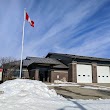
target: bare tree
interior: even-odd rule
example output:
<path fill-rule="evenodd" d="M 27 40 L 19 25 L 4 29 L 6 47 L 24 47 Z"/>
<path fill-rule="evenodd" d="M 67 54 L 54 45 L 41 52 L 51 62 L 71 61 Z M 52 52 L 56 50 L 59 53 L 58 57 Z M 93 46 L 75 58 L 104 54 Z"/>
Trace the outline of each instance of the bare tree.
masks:
<path fill-rule="evenodd" d="M 5 64 L 16 61 L 16 59 L 12 57 L 0 57 L 0 66 L 3 66 Z"/>
<path fill-rule="evenodd" d="M 0 65 L 3 69 L 3 79 L 4 81 L 10 79 L 12 79 L 13 71 L 17 69 L 19 66 L 19 60 L 18 62 L 15 58 L 11 57 L 0 57 Z"/>

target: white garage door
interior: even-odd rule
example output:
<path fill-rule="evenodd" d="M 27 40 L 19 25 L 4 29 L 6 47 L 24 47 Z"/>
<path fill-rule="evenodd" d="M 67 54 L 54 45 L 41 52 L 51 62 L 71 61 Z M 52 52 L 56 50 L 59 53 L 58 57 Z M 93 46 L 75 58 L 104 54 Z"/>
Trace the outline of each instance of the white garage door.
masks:
<path fill-rule="evenodd" d="M 91 65 L 87 65 L 77 64 L 77 83 L 92 83 L 92 69 Z"/>
<path fill-rule="evenodd" d="M 110 83 L 110 68 L 106 66 L 97 66 L 97 82 L 100 83 Z"/>

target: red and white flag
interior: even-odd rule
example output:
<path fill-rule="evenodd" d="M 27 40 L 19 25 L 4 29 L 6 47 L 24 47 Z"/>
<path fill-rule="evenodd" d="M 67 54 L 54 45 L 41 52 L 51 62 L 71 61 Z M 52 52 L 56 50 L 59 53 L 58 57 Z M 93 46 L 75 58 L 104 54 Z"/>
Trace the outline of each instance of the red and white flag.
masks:
<path fill-rule="evenodd" d="M 34 21 L 31 20 L 27 12 L 26 13 L 25 19 L 29 22 L 32 27 L 34 27 Z"/>

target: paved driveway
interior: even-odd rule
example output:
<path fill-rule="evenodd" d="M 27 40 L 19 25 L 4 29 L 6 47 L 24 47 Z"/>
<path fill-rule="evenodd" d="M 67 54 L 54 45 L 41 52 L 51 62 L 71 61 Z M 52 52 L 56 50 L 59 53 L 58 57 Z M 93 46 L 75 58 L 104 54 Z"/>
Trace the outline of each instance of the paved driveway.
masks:
<path fill-rule="evenodd" d="M 100 84 L 100 86 L 96 84 L 97 85 L 90 84 L 84 85 L 86 84 L 82 84 L 79 86 L 56 86 L 52 85 L 54 86 L 49 86 L 50 89 L 55 89 L 57 93 L 67 98 L 76 99 L 100 99 L 98 98 L 105 99 L 110 99 L 110 89 L 105 89 L 107 88 L 105 87 L 110 88 L 107 86 L 110 86 L 108 83 L 106 87 L 105 85 L 106 84 Z"/>

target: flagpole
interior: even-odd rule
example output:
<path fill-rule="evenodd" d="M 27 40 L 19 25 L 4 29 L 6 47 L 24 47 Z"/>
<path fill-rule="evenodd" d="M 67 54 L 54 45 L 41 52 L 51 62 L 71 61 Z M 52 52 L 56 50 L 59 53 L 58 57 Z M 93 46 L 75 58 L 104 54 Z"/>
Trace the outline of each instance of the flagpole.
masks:
<path fill-rule="evenodd" d="M 22 43 L 21 56 L 20 69 L 20 76 L 19 76 L 21 79 L 22 75 L 22 64 L 23 52 L 24 40 L 24 34 L 25 22 L 25 18 L 26 12 L 24 8 L 24 15 L 23 28 L 22 39 Z"/>

